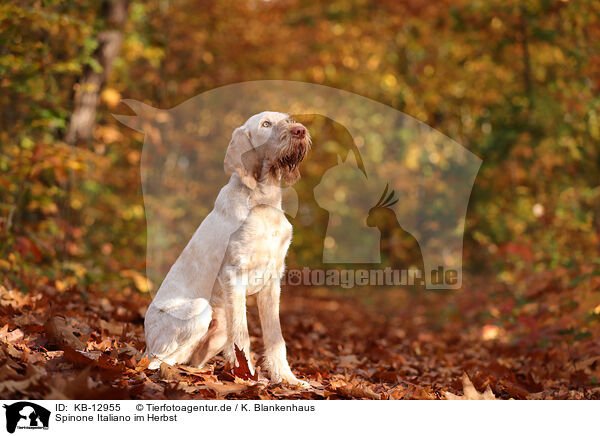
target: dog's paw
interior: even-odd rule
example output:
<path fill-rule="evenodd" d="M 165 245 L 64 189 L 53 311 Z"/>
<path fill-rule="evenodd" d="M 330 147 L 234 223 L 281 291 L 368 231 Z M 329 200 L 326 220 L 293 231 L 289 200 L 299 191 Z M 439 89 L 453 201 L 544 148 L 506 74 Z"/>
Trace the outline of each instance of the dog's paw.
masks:
<path fill-rule="evenodd" d="M 265 355 L 262 365 L 268 372 L 271 382 L 278 383 L 286 382 L 291 385 L 299 386 L 307 389 L 310 385 L 306 382 L 295 377 L 284 354 L 270 353 Z"/>
<path fill-rule="evenodd" d="M 157 358 L 153 358 L 148 365 L 147 369 L 152 370 L 154 370 L 159 369 L 162 362 L 158 359 Z"/>
<path fill-rule="evenodd" d="M 271 377 L 271 382 L 276 383 L 282 383 L 284 382 L 290 385 L 295 386 L 302 388 L 310 388 L 310 384 L 307 382 L 303 380 L 297 379 L 294 375 L 290 373 L 289 375 L 278 376 L 276 377 Z"/>
<path fill-rule="evenodd" d="M 305 389 L 310 388 L 310 384 L 307 382 L 303 380 L 301 380 L 292 375 L 292 379 L 290 381 L 288 378 L 284 378 L 284 381 L 291 385 L 300 387 Z"/>
<path fill-rule="evenodd" d="M 298 386 L 304 388 L 311 387 L 308 383 L 295 377 L 289 368 L 285 368 L 279 371 L 270 367 L 270 378 L 271 382 L 276 383 L 280 383 L 285 382 L 291 385 Z"/>

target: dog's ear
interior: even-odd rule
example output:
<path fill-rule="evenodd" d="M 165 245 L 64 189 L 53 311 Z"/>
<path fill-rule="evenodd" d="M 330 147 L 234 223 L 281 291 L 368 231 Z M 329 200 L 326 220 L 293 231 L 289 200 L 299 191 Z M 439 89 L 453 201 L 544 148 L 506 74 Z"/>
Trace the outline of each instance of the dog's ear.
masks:
<path fill-rule="evenodd" d="M 258 155 L 251 142 L 249 133 L 245 126 L 237 128 L 233 133 L 231 141 L 228 146 L 224 162 L 224 169 L 227 174 L 237 173 L 245 185 L 252 190 L 256 187 L 260 169 L 260 161 Z"/>

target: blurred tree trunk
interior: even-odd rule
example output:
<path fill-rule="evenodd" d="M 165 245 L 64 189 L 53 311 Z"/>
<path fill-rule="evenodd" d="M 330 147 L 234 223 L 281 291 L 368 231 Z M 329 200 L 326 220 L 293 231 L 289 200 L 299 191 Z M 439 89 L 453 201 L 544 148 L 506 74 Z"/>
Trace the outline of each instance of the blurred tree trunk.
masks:
<path fill-rule="evenodd" d="M 88 65 L 75 88 L 75 96 L 74 109 L 68 125 L 65 137 L 66 142 L 73 145 L 87 140 L 92 136 L 99 97 L 114 62 L 119 53 L 123 38 L 122 28 L 127 18 L 127 11 L 130 0 L 104 0 L 102 6 L 102 17 L 106 22 L 106 27 L 98 35 L 98 46 L 93 56 L 101 67 L 98 72 Z"/>
<path fill-rule="evenodd" d="M 76 145 L 84 142 L 92 138 L 98 104 L 102 89 L 105 84 L 114 62 L 120 51 L 123 39 L 122 29 L 127 18 L 127 13 L 130 0 L 103 0 L 101 8 L 101 18 L 105 23 L 103 29 L 97 35 L 98 45 L 93 57 L 101 68 L 95 69 L 88 65 L 84 70 L 81 78 L 75 86 L 74 109 L 69 122 L 64 139 L 69 145 Z M 74 181 L 74 175 L 71 169 L 65 185 L 65 195 L 61 207 L 61 213 L 65 228 L 61 246 L 58 251 L 59 257 L 65 259 L 69 257 L 68 245 L 72 238 L 70 233 L 71 211 L 71 192 Z"/>

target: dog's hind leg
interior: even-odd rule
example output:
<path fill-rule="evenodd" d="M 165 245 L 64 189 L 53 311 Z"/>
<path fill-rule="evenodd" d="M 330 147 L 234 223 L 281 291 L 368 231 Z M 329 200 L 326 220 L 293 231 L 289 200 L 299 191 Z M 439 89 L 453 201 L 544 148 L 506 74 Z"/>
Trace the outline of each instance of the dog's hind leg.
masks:
<path fill-rule="evenodd" d="M 147 348 L 147 355 L 153 358 L 148 368 L 155 369 L 159 367 L 162 362 L 172 365 L 178 363 L 184 363 L 188 362 L 197 344 L 207 333 L 212 317 L 212 310 L 208 301 L 202 298 L 182 299 L 177 300 L 173 299 L 166 304 L 158 305 L 153 301 L 146 312 L 145 321 L 145 332 Z"/>
<path fill-rule="evenodd" d="M 198 343 L 190 360 L 190 364 L 201 369 L 206 363 L 220 352 L 222 351 L 227 341 L 227 321 L 224 307 L 213 307 L 213 317 L 207 332 Z"/>

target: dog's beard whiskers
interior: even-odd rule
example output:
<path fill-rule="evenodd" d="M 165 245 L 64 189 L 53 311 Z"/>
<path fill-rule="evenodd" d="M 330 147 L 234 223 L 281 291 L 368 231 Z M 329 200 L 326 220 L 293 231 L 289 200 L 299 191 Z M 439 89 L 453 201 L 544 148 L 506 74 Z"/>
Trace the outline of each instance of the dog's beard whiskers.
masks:
<path fill-rule="evenodd" d="M 283 170 L 289 173 L 291 173 L 296 170 L 305 156 L 309 146 L 306 141 L 294 142 L 288 137 L 287 145 L 283 149 L 279 158 L 275 162 L 272 168 L 273 173 L 277 173 L 279 170 Z M 281 136 L 287 136 L 286 134 Z"/>
<path fill-rule="evenodd" d="M 305 156 L 307 148 L 306 144 L 304 142 L 294 143 L 290 142 L 287 147 L 286 151 L 284 155 L 280 160 L 285 165 L 291 170 L 296 169 Z"/>

